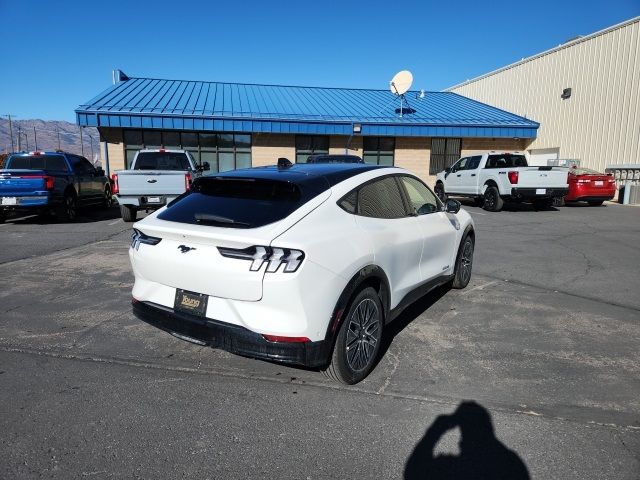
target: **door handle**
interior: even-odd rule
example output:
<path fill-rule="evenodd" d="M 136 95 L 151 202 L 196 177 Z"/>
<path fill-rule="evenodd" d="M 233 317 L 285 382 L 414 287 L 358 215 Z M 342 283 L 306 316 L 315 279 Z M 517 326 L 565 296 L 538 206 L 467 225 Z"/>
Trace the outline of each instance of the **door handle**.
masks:
<path fill-rule="evenodd" d="M 477 175 L 475 174 L 471 174 L 471 177 L 475 177 Z"/>
<path fill-rule="evenodd" d="M 461 177 L 461 174 L 458 174 L 455 176 L 460 177 Z"/>

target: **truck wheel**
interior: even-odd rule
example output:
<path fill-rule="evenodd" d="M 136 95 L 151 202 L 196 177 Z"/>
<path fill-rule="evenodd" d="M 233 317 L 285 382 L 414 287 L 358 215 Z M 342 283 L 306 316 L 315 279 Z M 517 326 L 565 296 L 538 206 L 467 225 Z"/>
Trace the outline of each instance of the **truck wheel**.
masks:
<path fill-rule="evenodd" d="M 121 205 L 120 208 L 121 214 L 123 221 L 128 222 L 132 222 L 136 221 L 137 213 L 137 211 L 133 208 L 125 205 Z"/>
<path fill-rule="evenodd" d="M 441 182 L 437 182 L 435 186 L 434 191 L 435 193 L 442 202 L 442 203 L 446 204 L 447 200 L 447 196 L 445 192 L 443 183 Z"/>
<path fill-rule="evenodd" d="M 596 200 L 592 201 L 588 201 L 588 205 L 591 206 L 600 206 L 604 203 L 603 202 L 602 200 Z"/>
<path fill-rule="evenodd" d="M 4 223 L 7 217 L 6 214 L 3 209 L 0 209 L 0 224 Z"/>
<path fill-rule="evenodd" d="M 104 192 L 104 197 L 102 202 L 101 205 L 102 208 L 107 209 L 111 207 L 113 203 L 112 193 L 111 192 L 111 188 L 108 186 L 106 186 Z"/>
<path fill-rule="evenodd" d="M 498 189 L 494 186 L 491 185 L 486 188 L 483 199 L 484 199 L 483 208 L 488 211 L 495 212 L 501 211 L 503 207 L 504 203 L 503 199 L 500 196 Z"/>
<path fill-rule="evenodd" d="M 64 195 L 63 202 L 62 206 L 58 207 L 57 212 L 58 218 L 64 221 L 68 222 L 72 222 L 76 219 L 77 215 L 77 198 L 74 192 L 67 191 Z"/>
<path fill-rule="evenodd" d="M 534 200 L 533 205 L 536 210 L 547 210 L 552 207 L 553 203 L 553 198 L 547 198 L 543 199 Z"/>
<path fill-rule="evenodd" d="M 457 289 L 461 289 L 466 287 L 470 281 L 473 261 L 474 245 L 473 239 L 469 236 L 466 236 L 460 246 L 456 262 L 454 277 L 451 287 Z"/>
<path fill-rule="evenodd" d="M 382 339 L 382 333 L 384 321 L 382 305 L 376 291 L 371 287 L 366 287 L 356 295 L 341 326 L 335 342 L 330 364 L 324 372 L 329 378 L 345 384 L 355 384 L 366 378 L 375 365 Z"/>

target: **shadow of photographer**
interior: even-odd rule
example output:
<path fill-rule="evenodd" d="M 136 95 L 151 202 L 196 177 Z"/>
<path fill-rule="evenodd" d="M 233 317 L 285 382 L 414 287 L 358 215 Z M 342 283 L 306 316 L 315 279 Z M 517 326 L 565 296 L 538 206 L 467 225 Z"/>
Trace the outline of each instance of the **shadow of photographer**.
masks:
<path fill-rule="evenodd" d="M 439 415 L 426 432 L 424 436 L 416 446 L 405 464 L 404 476 L 405 480 L 422 479 L 493 479 L 526 480 L 530 478 L 527 467 L 519 456 L 498 440 L 495 435 L 490 413 L 478 403 L 470 401 L 461 403 L 452 415 Z M 461 438 L 459 443 L 460 455 L 443 454 L 434 456 L 435 447 L 446 432 L 459 427 Z"/>

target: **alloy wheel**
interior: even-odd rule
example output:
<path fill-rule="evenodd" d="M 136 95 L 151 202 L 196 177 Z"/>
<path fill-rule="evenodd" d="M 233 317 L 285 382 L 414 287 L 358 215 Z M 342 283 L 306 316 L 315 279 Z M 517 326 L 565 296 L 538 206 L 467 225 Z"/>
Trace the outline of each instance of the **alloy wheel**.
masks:
<path fill-rule="evenodd" d="M 370 363 L 373 359 L 377 344 L 380 340 L 379 321 L 380 312 L 375 302 L 368 298 L 364 298 L 357 306 L 354 310 L 349 320 L 346 343 L 346 358 L 350 368 L 356 372 L 364 370 Z"/>
<path fill-rule="evenodd" d="M 467 284 L 470 280 L 472 268 L 474 246 L 472 241 L 468 238 L 465 243 L 461 257 L 460 270 L 461 268 L 461 277 L 462 283 Z"/>

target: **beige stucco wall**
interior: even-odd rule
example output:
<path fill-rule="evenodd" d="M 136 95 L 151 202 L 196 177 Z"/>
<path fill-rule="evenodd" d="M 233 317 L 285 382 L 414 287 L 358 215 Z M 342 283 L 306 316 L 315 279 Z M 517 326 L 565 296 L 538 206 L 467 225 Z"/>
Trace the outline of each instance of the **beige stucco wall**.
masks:
<path fill-rule="evenodd" d="M 537 138 L 527 148 L 531 150 L 558 148 L 561 159 L 581 159 L 582 165 L 602 171 L 609 164 L 640 163 L 640 17 L 564 45 L 448 89 L 456 93 L 529 118 L 541 123 Z M 565 88 L 572 88 L 571 98 L 563 100 L 561 94 Z"/>
<path fill-rule="evenodd" d="M 252 166 L 258 166 L 273 165 L 277 164 L 277 159 L 281 157 L 288 158 L 290 161 L 295 162 L 295 136 L 284 134 L 252 134 Z"/>

